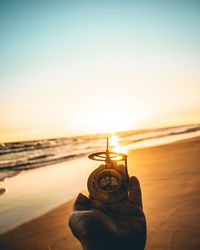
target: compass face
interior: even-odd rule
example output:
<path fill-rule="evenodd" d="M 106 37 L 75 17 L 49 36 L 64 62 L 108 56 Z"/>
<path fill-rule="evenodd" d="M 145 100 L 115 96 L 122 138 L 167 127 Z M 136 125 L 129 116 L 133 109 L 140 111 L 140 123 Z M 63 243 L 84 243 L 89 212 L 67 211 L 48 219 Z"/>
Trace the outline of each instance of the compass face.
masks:
<path fill-rule="evenodd" d="M 91 198 L 94 199 L 107 203 L 113 203 L 122 200 L 128 193 L 129 183 L 129 179 L 127 173 L 125 172 L 125 168 L 123 168 L 123 165 L 119 167 L 119 166 L 113 164 L 111 169 L 107 167 L 109 166 L 105 165 L 102 165 L 98 168 L 93 171 L 90 175 L 87 182 L 88 188 L 90 195 Z"/>
<path fill-rule="evenodd" d="M 120 182 L 119 177 L 114 171 L 110 171 L 109 170 L 105 171 L 99 174 L 98 179 L 98 186 L 102 191 L 107 192 L 113 191 L 118 189 L 120 185 Z"/>
<path fill-rule="evenodd" d="M 103 173 L 99 176 L 98 184 L 99 188 L 103 190 L 103 191 L 107 191 L 107 192 L 115 190 L 118 188 L 119 188 L 120 182 L 118 177 L 114 175 L 109 171 L 107 171 Z"/>

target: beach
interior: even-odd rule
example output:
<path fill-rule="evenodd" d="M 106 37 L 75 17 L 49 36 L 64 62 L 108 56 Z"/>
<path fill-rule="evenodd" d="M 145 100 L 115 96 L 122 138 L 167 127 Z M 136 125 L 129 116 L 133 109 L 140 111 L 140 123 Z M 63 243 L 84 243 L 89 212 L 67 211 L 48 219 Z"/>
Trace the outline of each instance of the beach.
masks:
<path fill-rule="evenodd" d="M 199 193 L 200 187 L 200 137 L 189 139 L 165 145 L 141 149 L 133 150 L 128 153 L 128 166 L 129 176 L 133 175 L 137 176 L 141 184 L 143 196 L 143 204 L 147 222 L 147 239 L 146 250 L 196 250 L 200 249 L 200 197 Z M 73 236 L 67 224 L 75 197 L 70 201 L 58 207 L 43 215 L 5 233 L 0 236 L 0 250 L 12 249 L 21 250 L 41 250 L 45 249 L 68 250 L 82 250 L 80 244 Z"/>

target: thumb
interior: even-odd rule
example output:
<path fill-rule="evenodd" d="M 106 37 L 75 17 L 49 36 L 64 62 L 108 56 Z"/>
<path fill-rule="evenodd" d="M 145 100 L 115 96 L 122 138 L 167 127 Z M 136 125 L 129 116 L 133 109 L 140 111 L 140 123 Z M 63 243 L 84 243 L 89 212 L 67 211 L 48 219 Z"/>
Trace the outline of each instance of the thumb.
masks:
<path fill-rule="evenodd" d="M 139 181 L 135 176 L 131 176 L 133 177 L 130 177 L 130 191 L 129 200 L 135 204 L 141 207 L 142 208 L 143 208 L 142 201 L 142 197 L 140 185 Z"/>
<path fill-rule="evenodd" d="M 73 211 L 78 211 L 89 210 L 89 202 L 90 204 L 88 197 L 87 197 L 81 193 L 80 192 L 74 203 L 73 207 Z"/>

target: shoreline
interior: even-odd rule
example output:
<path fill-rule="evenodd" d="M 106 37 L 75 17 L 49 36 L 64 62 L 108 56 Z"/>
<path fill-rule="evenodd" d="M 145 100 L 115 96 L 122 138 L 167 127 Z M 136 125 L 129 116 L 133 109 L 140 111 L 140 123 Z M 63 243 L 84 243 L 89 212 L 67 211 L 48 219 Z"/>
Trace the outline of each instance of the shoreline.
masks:
<path fill-rule="evenodd" d="M 195 250 L 199 248 L 200 244 L 200 213 L 198 207 L 200 200 L 198 196 L 200 176 L 199 164 L 200 160 L 199 151 L 200 153 L 200 137 L 189 139 L 160 146 L 133 150 L 129 154 L 128 163 L 129 175 L 136 175 L 139 179 L 142 185 L 144 209 L 147 218 L 148 232 L 148 237 L 146 249 L 178 249 L 187 250 L 185 249 Z M 72 235 L 69 228 L 66 225 L 73 203 L 73 199 L 54 209 L 43 215 L 0 235 L 0 248 L 7 249 L 16 249 L 20 250 L 31 249 L 41 249 L 80 250 L 82 249 L 78 241 Z M 184 225 L 187 225 L 186 229 Z"/>
<path fill-rule="evenodd" d="M 193 130 L 186 132 L 175 131 L 177 132 L 168 134 L 160 135 L 147 137 L 147 139 L 143 134 L 143 140 L 141 137 L 141 133 L 137 139 L 131 143 L 129 143 L 125 146 L 129 152 L 130 151 L 142 148 L 147 148 L 164 145 L 179 141 L 186 140 L 191 138 L 200 137 L 200 128 Z M 66 155 L 55 159 L 50 159 L 46 162 L 27 162 L 28 166 L 27 168 L 22 162 L 23 168 L 18 162 L 18 166 L 1 166 L 0 177 L 0 183 L 6 179 L 7 178 L 13 177 L 18 174 L 19 174 L 23 171 L 27 171 L 37 169 L 43 167 L 55 165 L 63 163 L 66 163 L 69 159 L 69 162 L 82 157 L 86 157 L 88 153 L 81 153 L 77 155 L 75 154 L 71 154 L 67 156 Z M 39 157 L 29 157 L 28 159 L 32 159 L 39 158 L 37 159 L 45 158 L 54 154 L 46 152 L 48 153 L 44 155 L 40 155 Z M 191 127 L 193 125 L 184 125 L 186 126 L 182 126 L 182 128 L 187 126 Z M 165 128 L 165 130 L 169 129 L 173 129 L 174 127 L 170 128 Z M 137 137 L 137 134 L 133 136 Z M 198 125 L 196 124 L 196 126 L 200 126 Z"/>
<path fill-rule="evenodd" d="M 42 215 L 63 204 L 71 199 L 81 190 L 87 189 L 86 185 L 86 181 L 89 175 L 97 166 L 97 162 L 88 160 L 87 157 L 81 157 L 76 159 L 56 164 L 27 171 L 23 171 L 13 178 L 7 178 L 2 182 L 0 182 L 1 191 L 0 202 L 0 220 L 1 224 L 0 231 L 0 235 Z M 194 140 L 194 138 L 175 141 L 167 144 L 157 145 L 153 145 L 146 147 L 132 149 L 129 150 L 128 159 L 130 159 L 133 152 L 137 152 L 137 150 L 150 150 L 153 148 L 159 148 L 174 144 L 175 143 L 182 143 L 182 141 Z"/>
<path fill-rule="evenodd" d="M 2 182 L 1 188 L 6 188 L 6 194 L 1 195 L 0 202 L 0 234 L 1 234 L 33 219 L 46 213 L 70 200 L 81 190 L 86 189 L 86 180 L 89 174 L 95 167 L 93 162 L 86 158 L 80 158 L 70 162 L 66 162 L 52 165 L 47 168 L 39 168 L 32 170 L 23 172 L 13 178 L 9 178 Z"/>

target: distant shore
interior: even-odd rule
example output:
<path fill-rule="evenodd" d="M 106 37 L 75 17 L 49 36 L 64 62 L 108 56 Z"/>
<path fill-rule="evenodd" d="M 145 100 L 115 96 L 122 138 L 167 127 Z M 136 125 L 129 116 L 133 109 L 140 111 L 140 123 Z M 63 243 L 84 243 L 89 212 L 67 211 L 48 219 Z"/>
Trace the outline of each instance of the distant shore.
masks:
<path fill-rule="evenodd" d="M 168 249 L 195 250 L 200 249 L 200 213 L 199 209 L 200 199 L 199 193 L 200 173 L 200 137 L 190 139 L 166 145 L 149 148 L 134 150 L 129 153 L 128 162 L 129 174 L 137 176 L 141 183 L 143 194 L 144 211 L 146 215 L 148 228 L 148 236 L 146 250 L 163 250 Z M 51 249 L 60 250 L 80 250 L 82 249 L 78 241 L 73 237 L 67 224 L 68 218 L 70 214 L 74 198 L 73 200 L 51 211 L 44 215 L 22 225 L 0 236 L 0 249 L 8 250 L 33 250 Z"/>

